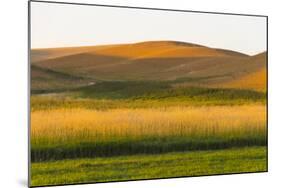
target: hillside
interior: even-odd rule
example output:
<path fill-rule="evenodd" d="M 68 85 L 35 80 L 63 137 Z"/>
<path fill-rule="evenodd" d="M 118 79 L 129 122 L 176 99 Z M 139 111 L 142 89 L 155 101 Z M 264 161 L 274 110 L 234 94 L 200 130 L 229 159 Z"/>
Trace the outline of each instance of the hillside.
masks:
<path fill-rule="evenodd" d="M 222 49 L 211 48 L 195 44 L 173 41 L 149 41 L 140 43 L 113 45 L 79 47 L 44 49 L 36 49 L 31 51 L 31 57 L 32 65 L 45 70 L 52 71 L 80 79 L 66 79 L 61 82 L 66 85 L 72 82 L 71 87 L 76 87 L 89 83 L 99 81 L 165 81 L 171 82 L 175 86 L 182 86 L 195 85 L 213 87 L 238 87 L 241 79 L 256 80 L 255 77 L 259 77 L 259 73 L 251 78 L 246 77 L 266 67 L 266 62 L 265 55 L 261 54 L 254 56 L 250 56 L 238 52 Z M 44 84 L 39 82 L 44 82 L 48 78 L 56 79 L 58 77 L 53 75 L 46 75 L 51 73 L 44 71 L 44 79 L 37 79 L 40 74 L 38 71 L 36 80 L 37 84 L 32 84 L 40 87 L 45 88 Z M 261 83 L 250 84 L 249 88 L 261 87 L 264 81 Z M 57 87 L 49 82 L 49 87 Z M 84 83 L 81 79 L 87 80 Z M 32 83 L 33 81 L 34 76 L 32 76 Z M 245 85 L 246 89 L 249 86 Z"/>
<path fill-rule="evenodd" d="M 40 93 L 43 91 L 47 90 L 54 91 L 58 91 L 68 89 L 73 87 L 73 84 L 75 87 L 80 86 L 89 85 L 89 83 L 93 83 L 88 79 L 76 76 L 70 75 L 65 73 L 61 73 L 56 71 L 43 68 L 33 65 L 31 65 L 31 85 L 32 93 Z"/>
<path fill-rule="evenodd" d="M 77 54 L 82 53 L 93 53 L 101 55 L 105 55 L 126 57 L 130 58 L 149 57 L 178 57 L 180 56 L 185 57 L 190 56 L 194 57 L 207 56 L 212 56 L 216 55 L 220 56 L 229 55 L 248 56 L 241 53 L 228 50 L 220 49 L 214 49 L 199 45 L 195 44 L 175 41 L 147 41 L 149 42 L 144 42 L 129 44 L 90 46 L 75 47 L 55 48 L 32 49 L 31 54 L 31 60 L 33 63 L 36 62 L 54 58 Z"/>
<path fill-rule="evenodd" d="M 239 77 L 238 78 L 228 82 L 223 85 L 224 87 L 233 88 L 246 89 L 244 88 L 251 89 L 252 89 L 260 91 L 266 91 L 267 81 L 267 74 L 266 65 L 265 65 L 260 68 L 251 72 L 243 76 Z M 266 62 L 266 53 L 262 53 L 253 57 L 253 63 L 262 64 L 264 63 L 262 62 Z"/>

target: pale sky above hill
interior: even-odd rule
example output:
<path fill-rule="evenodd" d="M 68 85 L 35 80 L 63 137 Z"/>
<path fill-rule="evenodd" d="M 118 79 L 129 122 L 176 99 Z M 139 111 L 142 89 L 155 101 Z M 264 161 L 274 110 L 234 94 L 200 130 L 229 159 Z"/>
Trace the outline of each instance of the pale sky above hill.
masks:
<path fill-rule="evenodd" d="M 149 10 L 105 7 L 74 5 L 33 2 L 32 2 L 31 5 L 31 48 L 43 48 L 58 47 L 99 45 L 110 44 L 130 43 L 154 40 L 168 40 L 188 42 L 204 45 L 211 47 L 228 49 L 252 55 L 262 52 L 266 50 L 266 17 L 241 16 L 199 13 Z"/>

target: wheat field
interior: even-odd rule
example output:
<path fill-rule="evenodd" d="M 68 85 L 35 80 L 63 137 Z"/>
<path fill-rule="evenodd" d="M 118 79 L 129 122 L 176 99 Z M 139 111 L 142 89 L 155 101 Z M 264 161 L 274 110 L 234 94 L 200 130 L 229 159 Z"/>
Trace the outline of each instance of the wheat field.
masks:
<path fill-rule="evenodd" d="M 219 136 L 228 136 L 256 134 L 264 134 L 266 121 L 265 106 L 254 106 L 235 106 L 231 107 L 227 106 L 207 107 L 179 107 L 155 109 L 119 109 L 99 111 L 98 110 L 76 109 L 62 109 L 38 111 L 32 112 L 32 116 L 31 121 L 32 125 L 31 136 L 34 144 L 42 138 L 46 138 L 50 142 L 61 142 L 75 140 L 97 141 L 110 139 L 113 137 L 132 137 L 155 136 L 194 136 L 198 137 Z"/>
<path fill-rule="evenodd" d="M 130 153 L 142 153 L 158 152 L 173 150 L 179 146 L 179 150 L 192 149 L 215 149 L 223 147 L 258 145 L 264 145 L 266 138 L 266 108 L 262 105 L 248 105 L 244 106 L 224 106 L 190 107 L 177 107 L 142 109 L 112 109 L 106 110 L 72 109 L 58 109 L 33 111 L 31 118 L 31 140 L 35 158 L 46 158 L 42 155 L 52 156 L 50 155 L 59 156 L 64 150 L 50 150 L 50 148 L 57 148 L 63 146 L 66 153 L 70 156 L 72 152 L 76 156 L 84 156 L 85 152 L 89 156 L 96 155 L 98 151 L 105 155 L 112 155 L 114 152 L 127 154 Z M 82 147 L 87 142 L 87 149 Z M 121 145 L 125 142 L 125 146 Z"/>

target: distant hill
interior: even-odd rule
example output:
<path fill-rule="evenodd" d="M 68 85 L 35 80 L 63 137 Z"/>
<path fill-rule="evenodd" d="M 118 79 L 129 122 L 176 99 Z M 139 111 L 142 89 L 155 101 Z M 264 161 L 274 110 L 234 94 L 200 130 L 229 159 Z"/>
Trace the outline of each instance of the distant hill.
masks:
<path fill-rule="evenodd" d="M 102 55 L 106 55 L 126 57 L 136 58 L 139 57 L 151 57 L 155 56 L 157 57 L 161 56 L 161 55 L 165 57 L 170 56 L 174 57 L 175 56 L 202 56 L 225 55 L 237 55 L 248 56 L 241 53 L 228 50 L 220 49 L 214 49 L 210 48 L 200 45 L 189 43 L 174 41 L 147 41 L 149 42 L 144 42 L 129 44 L 124 44 L 93 46 L 72 47 L 58 48 L 50 48 L 36 49 L 32 49 L 31 54 L 31 61 L 34 62 L 70 55 L 82 53 L 94 53 Z"/>
<path fill-rule="evenodd" d="M 212 87 L 244 87 L 240 84 L 241 80 L 254 80 L 261 75 L 254 72 L 265 69 L 266 65 L 265 53 L 259 54 L 255 56 L 249 56 L 245 54 L 233 51 L 222 49 L 217 49 L 195 44 L 175 41 L 149 41 L 145 42 L 130 44 L 110 45 L 63 48 L 37 49 L 31 50 L 31 60 L 32 66 L 38 67 L 33 69 L 37 74 L 32 73 L 32 83 L 36 80 L 36 84 L 33 84 L 37 88 L 45 88 L 44 83 L 47 79 L 57 79 L 59 83 L 61 78 L 58 73 L 69 76 L 69 78 L 60 81 L 66 85 L 71 81 L 71 86 L 74 87 L 91 82 L 102 81 L 134 81 L 138 80 L 155 81 L 172 81 L 174 86 L 181 86 L 196 85 Z M 248 88 L 255 89 L 259 89 L 263 86 L 265 81 L 261 81 L 261 83 L 250 84 Z M 49 71 L 37 71 L 39 68 Z M 49 84 L 49 87 L 55 87 L 53 84 Z M 49 72 L 54 71 L 57 75 Z M 247 78 L 249 76 L 254 78 Z"/>

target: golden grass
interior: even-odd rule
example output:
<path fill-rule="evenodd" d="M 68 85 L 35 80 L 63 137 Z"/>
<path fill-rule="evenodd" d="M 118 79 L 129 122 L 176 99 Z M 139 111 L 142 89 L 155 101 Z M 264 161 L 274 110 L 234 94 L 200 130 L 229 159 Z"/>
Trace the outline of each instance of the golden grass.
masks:
<path fill-rule="evenodd" d="M 84 141 L 97 142 L 107 140 L 114 138 L 139 138 L 153 136 L 159 137 L 166 136 L 181 136 L 201 138 L 206 138 L 214 136 L 219 137 L 246 137 L 252 135 L 264 135 L 266 128 L 266 109 L 264 105 L 249 105 L 247 106 L 221 106 L 199 107 L 180 107 L 140 109 L 115 109 L 100 111 L 96 110 L 78 109 L 61 109 L 34 111 L 31 114 L 31 139 L 34 144 L 43 140 L 48 143 L 65 142 L 80 142 Z"/>

